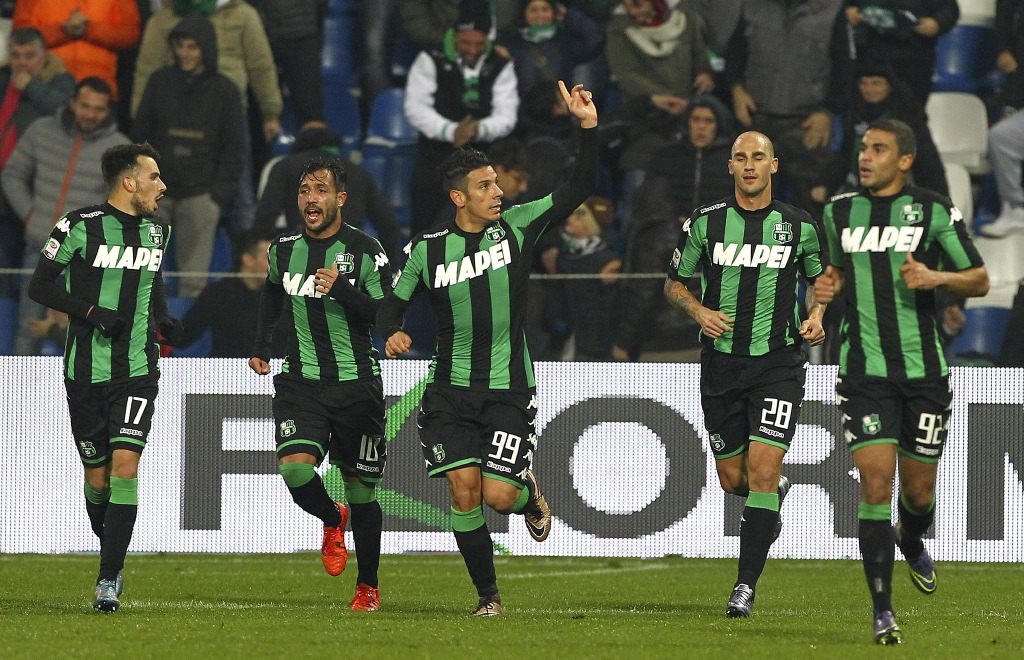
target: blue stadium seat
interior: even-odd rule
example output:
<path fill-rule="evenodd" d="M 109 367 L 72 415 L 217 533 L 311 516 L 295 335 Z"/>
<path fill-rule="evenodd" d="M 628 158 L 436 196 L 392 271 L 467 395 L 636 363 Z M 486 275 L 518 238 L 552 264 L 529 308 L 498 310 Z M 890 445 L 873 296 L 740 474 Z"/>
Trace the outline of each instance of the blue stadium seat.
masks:
<path fill-rule="evenodd" d="M 11 355 L 13 352 L 14 342 L 17 332 L 18 308 L 16 298 L 0 298 L 0 355 Z"/>
<path fill-rule="evenodd" d="M 392 57 L 391 61 L 390 72 L 393 77 L 403 79 L 407 76 L 413 62 L 418 55 L 423 49 L 412 40 L 404 30 L 400 30 L 395 37 L 392 47 Z"/>
<path fill-rule="evenodd" d="M 174 348 L 172 354 L 175 357 L 209 357 L 212 345 L 211 332 L 208 330 L 198 341 L 188 348 Z M 179 319 L 183 319 L 195 300 L 191 298 L 174 297 L 168 299 L 168 309 L 171 315 Z"/>
<path fill-rule="evenodd" d="M 355 28 L 355 18 L 347 15 L 329 16 L 324 19 L 324 43 L 322 51 L 321 64 L 324 71 L 330 71 L 354 80 L 355 65 L 353 54 L 353 36 Z"/>
<path fill-rule="evenodd" d="M 406 118 L 404 110 L 404 88 L 392 88 L 382 92 L 374 99 L 367 134 L 366 144 L 394 147 L 394 146 L 415 144 L 418 138 L 418 133 Z"/>
<path fill-rule="evenodd" d="M 411 212 L 409 185 L 417 157 L 416 145 L 418 133 L 405 117 L 403 105 L 404 101 L 404 88 L 393 88 L 384 91 L 375 98 L 366 137 L 362 147 L 362 164 L 375 178 L 387 197 L 401 226 L 407 228 Z"/>
<path fill-rule="evenodd" d="M 985 81 L 986 77 L 995 66 L 994 32 L 992 28 L 975 25 L 958 24 L 950 32 L 938 38 L 936 46 L 936 59 L 933 77 L 932 91 L 941 92 L 956 92 L 975 93 Z"/>
<path fill-rule="evenodd" d="M 1011 309 L 1003 307 L 969 307 L 965 310 L 966 322 L 962 331 L 954 340 L 953 350 L 954 355 L 963 355 L 969 353 L 976 353 L 986 355 L 994 358 L 999 357 L 1007 323 Z"/>
<path fill-rule="evenodd" d="M 332 70 L 323 70 L 323 84 L 324 106 L 326 122 L 329 126 L 338 132 L 342 140 L 342 153 L 347 157 L 359 146 L 361 132 L 361 118 L 358 100 L 352 93 L 350 77 L 341 75 Z"/>

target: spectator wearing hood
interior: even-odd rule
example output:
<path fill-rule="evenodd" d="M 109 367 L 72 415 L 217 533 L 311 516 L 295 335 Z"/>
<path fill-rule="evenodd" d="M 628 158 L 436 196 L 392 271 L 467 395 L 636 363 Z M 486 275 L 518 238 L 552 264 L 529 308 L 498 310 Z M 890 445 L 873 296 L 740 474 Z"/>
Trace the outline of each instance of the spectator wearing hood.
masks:
<path fill-rule="evenodd" d="M 730 194 L 735 186 L 727 168 L 736 127 L 728 110 L 714 95 L 705 94 L 692 99 L 683 114 L 687 129 L 678 139 L 654 155 L 644 181 L 634 197 L 634 214 L 626 244 L 626 272 L 651 273 L 664 271 L 678 240 L 681 225 L 697 209 Z M 653 321 L 661 304 L 663 281 L 659 279 L 631 279 L 623 281 L 617 306 L 618 316 L 613 333 L 612 359 L 623 361 L 635 358 L 647 338 L 653 334 L 658 324 Z"/>
<path fill-rule="evenodd" d="M 497 52 L 488 36 L 491 30 L 492 18 L 488 0 L 468 0 L 460 3 L 457 23 L 446 34 L 443 48 L 421 52 L 414 61 L 408 74 L 404 110 L 409 121 L 419 132 L 418 157 L 411 183 L 411 229 L 413 236 L 434 224 L 448 200 L 437 169 L 452 151 L 468 144 L 485 152 L 490 143 L 511 133 L 516 124 L 519 101 L 516 77 L 512 61 Z"/>
<path fill-rule="evenodd" d="M 860 189 L 859 158 L 862 138 L 870 124 L 881 119 L 897 119 L 906 123 L 913 131 L 917 140 L 917 153 L 911 171 L 915 185 L 933 190 L 945 196 L 950 194 L 941 157 L 931 135 L 924 109 L 904 82 L 894 74 L 893 70 L 885 61 L 869 60 L 858 63 L 854 80 L 856 87 L 852 104 L 843 117 L 843 137 L 840 149 L 824 172 L 820 186 L 813 187 L 811 194 L 815 202 L 825 203 L 831 195 Z"/>
<path fill-rule="evenodd" d="M 112 112 L 112 89 L 102 78 L 89 77 L 79 82 L 69 103 L 55 114 L 36 119 L 21 136 L 2 173 L 3 190 L 13 210 L 24 223 L 25 249 L 22 262 L 25 267 L 34 268 L 53 228 L 66 212 L 105 200 L 108 192 L 101 170 L 101 156 L 108 148 L 129 143 L 129 139 L 118 131 Z M 30 300 L 27 294 L 29 277 L 23 277 L 19 308 L 19 329 L 14 349 L 17 355 L 39 355 L 42 341 L 31 332 L 31 321 L 46 317 L 46 308 Z"/>
<path fill-rule="evenodd" d="M 936 56 L 937 38 L 952 30 L 961 15 L 957 0 L 847 0 L 845 11 L 846 19 L 852 29 L 857 54 L 867 54 L 887 62 L 898 77 L 907 84 L 914 98 L 924 107 L 930 94 Z"/>
<path fill-rule="evenodd" d="M 500 35 L 497 43 L 507 48 L 514 62 L 520 96 L 524 96 L 540 82 L 571 81 L 574 67 L 591 60 L 601 54 L 604 46 L 604 40 L 601 28 L 594 20 L 579 10 L 551 0 L 522 0 L 521 5 L 521 22 L 518 28 Z"/>
<path fill-rule="evenodd" d="M 208 271 L 221 210 L 232 200 L 243 167 L 244 147 L 241 102 L 237 89 L 229 78 L 218 72 L 218 50 L 214 25 L 204 16 L 185 17 L 170 33 L 168 41 L 175 63 L 153 73 L 148 80 L 133 126 L 133 136 L 136 141 L 149 141 L 161 154 L 161 172 L 168 189 L 161 203 L 161 216 L 174 227 L 174 245 L 178 268 L 183 271 L 202 272 Z M 192 298 L 198 295 L 205 285 L 205 278 L 183 278 L 179 285 L 179 296 Z"/>
<path fill-rule="evenodd" d="M 372 175 L 365 169 L 341 156 L 341 139 L 337 131 L 328 127 L 309 127 L 300 131 L 292 147 L 292 153 L 271 165 L 256 211 L 254 228 L 262 233 L 287 231 L 305 224 L 298 205 L 297 196 L 302 171 L 307 161 L 320 153 L 326 153 L 341 159 L 346 174 L 345 189 L 348 194 L 344 207 L 344 222 L 361 230 L 368 220 L 392 263 L 397 263 L 399 232 L 393 209 Z"/>

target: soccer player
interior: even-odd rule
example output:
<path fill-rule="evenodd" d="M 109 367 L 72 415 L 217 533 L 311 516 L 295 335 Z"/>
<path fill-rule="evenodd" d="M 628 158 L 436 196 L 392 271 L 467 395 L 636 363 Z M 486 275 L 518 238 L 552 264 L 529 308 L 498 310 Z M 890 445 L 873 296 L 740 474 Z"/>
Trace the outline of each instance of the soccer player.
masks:
<path fill-rule="evenodd" d="M 341 470 L 351 514 L 359 568 L 355 595 L 350 604 L 352 610 L 375 611 L 380 608 L 378 573 L 383 514 L 375 492 L 386 465 L 384 396 L 377 352 L 369 335 L 379 304 L 391 287 L 388 257 L 377 240 L 343 222 L 341 209 L 347 198 L 343 165 L 339 158 L 322 155 L 309 159 L 301 171 L 297 200 L 304 219 L 304 229 L 277 237 L 270 245 L 268 278 L 261 297 L 256 346 L 248 366 L 259 375 L 269 374 L 273 332 L 282 314 L 294 328 L 281 374 L 274 375 L 275 396 L 273 402 L 279 470 L 296 505 L 323 522 L 322 562 L 328 574 L 336 576 L 344 570 L 348 558 L 344 532 L 350 513 L 344 502 L 333 502 L 315 469 L 329 453 L 331 463 Z"/>
<path fill-rule="evenodd" d="M 551 513 L 531 466 L 538 442 L 534 426 L 537 405 L 533 367 L 525 339 L 526 295 L 532 256 L 538 237 L 552 220 L 561 221 L 587 199 L 594 185 L 598 152 L 596 111 L 590 93 L 577 84 L 570 93 L 560 81 L 562 98 L 583 127 L 581 152 L 567 181 L 554 192 L 536 201 L 501 211 L 503 191 L 487 156 L 473 149 L 457 150 L 446 160 L 441 170 L 445 186 L 456 209 L 455 217 L 415 236 L 406 251 L 410 254 L 393 292 L 379 309 L 378 322 L 389 358 L 409 351 L 412 339 L 401 329 L 403 312 L 416 293 L 427 293 L 438 321 L 438 338 L 418 419 L 422 447 L 430 477 L 446 477 L 451 493 L 453 531 L 479 598 L 474 616 L 502 615 L 503 610 L 495 573 L 491 536 L 483 516 L 482 503 L 501 514 L 522 513 L 529 533 L 538 542 L 548 538 Z"/>
<path fill-rule="evenodd" d="M 893 613 L 890 593 L 896 541 L 909 564 L 912 583 L 926 595 L 936 591 L 936 568 L 921 540 L 934 521 L 936 473 L 945 443 L 952 396 L 948 372 L 936 324 L 935 291 L 939 286 L 959 297 L 983 296 L 989 288 L 987 272 L 967 233 L 960 213 L 945 196 L 907 184 L 907 173 L 915 162 L 916 140 L 913 131 L 901 121 L 888 119 L 872 123 L 864 136 L 859 157 L 861 190 L 837 196 L 824 209 L 824 224 L 833 264 L 814 282 L 819 299 L 827 300 L 842 291 L 847 299 L 836 393 L 842 413 L 844 435 L 860 475 L 859 542 L 874 611 L 874 638 L 878 644 L 900 644 L 902 635 Z M 891 528 L 891 504 L 897 465 L 900 474 L 899 523 Z"/>
<path fill-rule="evenodd" d="M 798 274 L 812 280 L 823 272 L 823 236 L 806 212 L 773 199 L 771 176 L 779 169 L 772 142 L 760 132 L 744 132 L 733 142 L 728 168 L 734 179 L 734 194 L 695 211 L 684 224 L 665 284 L 665 296 L 672 306 L 687 313 L 700 325 L 703 343 L 700 386 L 705 423 L 721 486 L 728 493 L 747 498 L 741 519 L 738 575 L 726 608 L 727 618 L 750 617 L 757 581 L 763 570 L 770 547 L 781 531 L 780 507 L 791 485 L 780 470 L 795 431 L 803 398 L 807 357 L 800 347 L 805 339 L 812 347 L 825 341 L 821 320 L 825 306 L 817 301 L 811 287 L 805 299 L 809 317 L 801 322 L 798 301 Z M 702 269 L 702 293 L 700 302 L 685 286 L 699 265 Z"/>
<path fill-rule="evenodd" d="M 138 465 L 148 438 L 159 386 L 157 328 L 173 344 L 181 334 L 181 322 L 169 316 L 160 268 L 171 229 L 153 218 L 166 188 L 157 165 L 158 154 L 149 144 L 126 144 L 106 149 L 101 158 L 101 169 L 108 191 L 107 203 L 72 211 L 59 220 L 52 231 L 30 282 L 29 294 L 37 303 L 68 314 L 70 319 L 64 355 L 64 374 L 72 433 L 84 468 L 86 509 L 93 530 L 100 540 L 100 565 L 93 606 L 97 612 L 117 612 L 123 584 L 121 573 L 137 517 Z M 66 288 L 55 281 L 67 270 Z"/>

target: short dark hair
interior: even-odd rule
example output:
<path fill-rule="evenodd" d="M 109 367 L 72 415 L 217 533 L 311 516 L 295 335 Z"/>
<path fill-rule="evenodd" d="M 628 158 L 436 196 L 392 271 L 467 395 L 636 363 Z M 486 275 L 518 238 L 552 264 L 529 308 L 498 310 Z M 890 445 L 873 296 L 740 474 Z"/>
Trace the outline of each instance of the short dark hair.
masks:
<path fill-rule="evenodd" d="M 487 155 L 476 149 L 469 147 L 463 147 L 452 152 L 441 165 L 439 169 L 445 191 L 458 190 L 466 192 L 467 185 L 466 180 L 470 172 L 480 168 L 490 166 L 491 162 Z"/>
<path fill-rule="evenodd" d="M 917 143 L 916 135 L 910 127 L 902 121 L 890 118 L 876 121 L 868 126 L 868 130 L 880 130 L 893 134 L 896 140 L 899 155 L 910 155 L 916 157 Z"/>
<path fill-rule="evenodd" d="M 136 174 L 139 168 L 138 157 L 146 156 L 159 160 L 159 154 L 147 141 L 140 144 L 128 144 L 118 145 L 107 149 L 103 154 L 101 160 L 101 167 L 104 181 L 107 187 L 108 192 L 112 192 L 116 188 L 121 177 L 127 173 Z"/>
<path fill-rule="evenodd" d="M 107 82 L 101 78 L 96 76 L 89 76 L 80 81 L 75 88 L 74 97 L 77 97 L 81 89 L 87 87 L 98 93 L 113 97 L 113 90 Z"/>
<path fill-rule="evenodd" d="M 517 137 L 507 137 L 495 141 L 487 150 L 486 154 L 493 166 L 501 166 L 507 171 L 517 171 L 528 173 L 532 171 L 528 152 L 525 143 Z"/>
<path fill-rule="evenodd" d="M 319 153 L 312 156 L 305 161 L 298 180 L 298 185 L 301 185 L 303 180 L 309 175 L 313 174 L 321 170 L 326 170 L 332 175 L 336 192 L 344 192 L 347 178 L 347 174 L 344 167 L 344 164 L 340 158 L 323 153 Z"/>
<path fill-rule="evenodd" d="M 239 239 L 238 244 L 238 250 L 239 254 L 248 254 L 253 255 L 258 251 L 258 247 L 261 242 L 273 241 L 276 235 L 272 230 L 260 228 L 251 228 L 243 233 Z"/>
<path fill-rule="evenodd" d="M 22 27 L 12 31 L 9 40 L 10 45 L 17 45 L 21 46 L 33 44 L 38 46 L 41 50 L 45 51 L 45 41 L 41 32 L 36 27 Z"/>

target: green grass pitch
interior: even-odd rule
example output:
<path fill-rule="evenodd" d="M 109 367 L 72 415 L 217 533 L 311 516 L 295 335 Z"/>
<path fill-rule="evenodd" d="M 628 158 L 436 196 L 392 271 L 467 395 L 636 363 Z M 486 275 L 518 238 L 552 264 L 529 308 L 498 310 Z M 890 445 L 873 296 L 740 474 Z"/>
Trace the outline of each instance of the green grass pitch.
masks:
<path fill-rule="evenodd" d="M 98 560 L 96 556 L 0 555 L 0 658 L 290 658 L 563 658 L 827 658 L 1024 658 L 1024 566 L 1017 564 L 940 563 L 938 593 L 927 597 L 912 589 L 903 561 L 896 565 L 894 600 L 905 637 L 900 647 L 879 648 L 871 640 L 870 602 L 859 561 L 769 561 L 750 620 L 729 620 L 722 615 L 735 570 L 735 560 L 495 557 L 506 616 L 480 619 L 468 616 L 476 598 L 460 556 L 447 555 L 384 556 L 381 567 L 382 612 L 349 612 L 356 571 L 354 556 L 342 576 L 332 578 L 323 571 L 317 554 L 284 555 L 129 555 L 121 611 L 109 616 L 91 612 L 91 592 Z"/>

